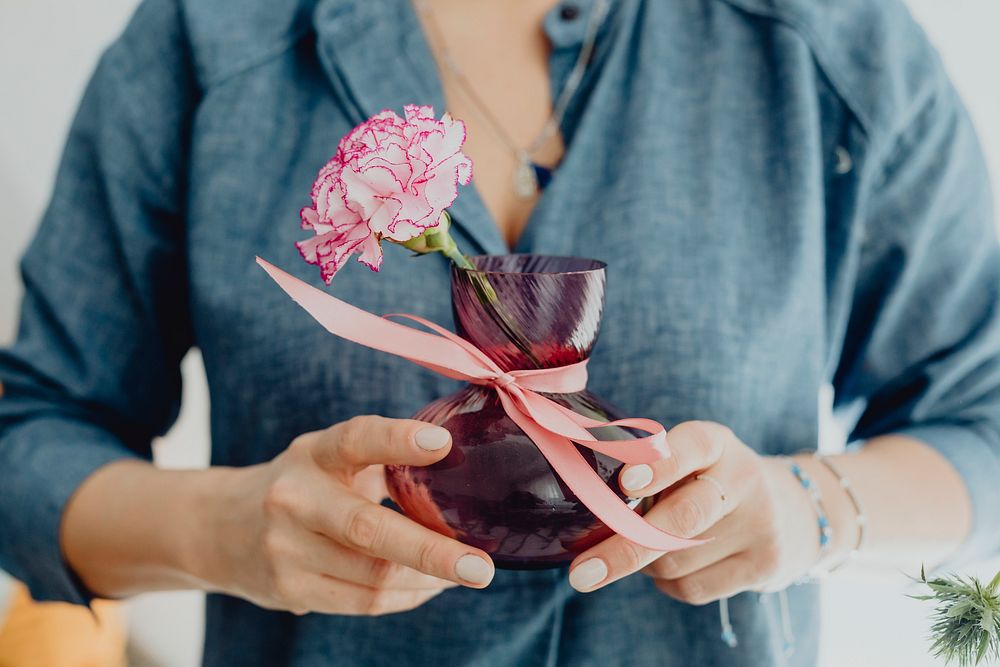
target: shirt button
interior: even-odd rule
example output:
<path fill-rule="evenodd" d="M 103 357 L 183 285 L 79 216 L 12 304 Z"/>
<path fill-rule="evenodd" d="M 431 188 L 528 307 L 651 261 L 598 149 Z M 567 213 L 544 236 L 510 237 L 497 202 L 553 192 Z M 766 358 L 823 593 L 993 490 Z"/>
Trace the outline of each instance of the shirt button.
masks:
<path fill-rule="evenodd" d="M 836 150 L 836 156 L 837 162 L 835 168 L 835 173 L 838 175 L 844 175 L 851 171 L 853 165 L 853 161 L 849 152 L 842 146 L 838 146 Z"/>
<path fill-rule="evenodd" d="M 560 10 L 560 18 L 565 21 L 573 21 L 579 16 L 580 10 L 578 6 L 573 4 L 564 4 Z"/>

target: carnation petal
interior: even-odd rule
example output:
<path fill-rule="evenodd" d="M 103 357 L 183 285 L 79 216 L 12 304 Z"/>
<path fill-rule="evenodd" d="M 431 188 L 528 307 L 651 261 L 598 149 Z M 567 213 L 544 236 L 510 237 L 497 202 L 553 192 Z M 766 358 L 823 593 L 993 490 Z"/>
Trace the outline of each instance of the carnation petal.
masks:
<path fill-rule="evenodd" d="M 337 228 L 356 224 L 362 220 L 358 213 L 348 207 L 343 195 L 343 190 L 338 176 L 336 181 L 331 179 L 329 183 L 320 189 L 316 204 L 316 209 L 320 221 Z"/>
<path fill-rule="evenodd" d="M 319 215 L 315 209 L 311 207 L 305 207 L 300 210 L 301 229 L 311 229 L 317 233 L 322 233 L 332 230 L 330 226 L 320 221 Z"/>
<path fill-rule="evenodd" d="M 396 219 L 399 214 L 401 207 L 399 200 L 393 197 L 385 197 L 380 200 L 380 205 L 374 210 L 372 215 L 368 221 L 368 225 L 373 233 L 392 238 L 391 230 Z"/>
<path fill-rule="evenodd" d="M 405 242 L 438 225 L 441 212 L 455 201 L 459 184 L 467 185 L 472 179 L 472 162 L 461 150 L 467 135 L 465 124 L 445 113 L 440 120 L 435 119 L 433 107 L 426 105 L 405 105 L 403 118 L 391 110 L 384 110 L 357 126 L 338 143 L 337 152 L 318 173 L 311 193 L 313 205 L 300 210 L 302 226 L 315 232 L 315 236 L 296 244 L 305 261 L 319 265 L 323 279 L 328 283 L 351 255 L 358 254 L 358 261 L 377 271 L 382 263 L 381 239 Z"/>
<path fill-rule="evenodd" d="M 438 225 L 441 208 L 436 208 L 429 203 L 425 192 L 414 193 L 407 191 L 393 196 L 396 208 L 394 218 L 382 233 L 393 241 L 402 242 L 410 240 L 427 229 Z M 426 190 L 422 186 L 420 190 Z"/>
<path fill-rule="evenodd" d="M 409 104 L 404 106 L 404 114 L 406 122 L 411 122 L 417 119 L 434 119 L 434 113 L 433 106 L 427 105 L 419 105 Z"/>
<path fill-rule="evenodd" d="M 376 154 L 371 156 L 366 162 L 366 166 L 379 166 L 390 170 L 396 180 L 400 185 L 399 190 L 404 189 L 410 181 L 413 175 L 413 170 L 405 148 L 399 144 L 393 143 L 386 146 Z"/>
<path fill-rule="evenodd" d="M 399 219 L 393 223 L 393 232 L 391 237 L 386 237 L 398 242 L 403 242 L 411 240 L 421 235 L 429 228 L 437 225 L 422 226 L 411 220 Z"/>
<path fill-rule="evenodd" d="M 449 123 L 442 123 L 441 131 L 428 139 L 425 148 L 439 160 L 445 159 L 459 153 L 466 139 L 466 131 L 464 122 L 457 120 L 453 120 Z"/>
<path fill-rule="evenodd" d="M 436 209 L 444 209 L 452 205 L 458 194 L 457 187 L 460 179 L 458 171 L 460 160 L 456 156 L 434 170 L 433 174 L 427 179 L 424 190 L 424 195 L 428 203 Z"/>
<path fill-rule="evenodd" d="M 344 170 L 342 176 L 345 203 L 349 206 L 353 203 L 357 205 L 363 217 L 370 220 L 372 216 L 381 205 L 383 198 L 396 192 L 402 191 L 402 187 L 389 169 L 377 165 L 359 170 L 349 167 Z"/>
<path fill-rule="evenodd" d="M 349 228 L 333 230 L 296 243 L 297 248 L 306 262 L 319 265 L 322 279 L 329 285 L 336 273 L 353 253 L 357 252 L 360 246 L 369 238 L 373 236 L 364 222 Z"/>
<path fill-rule="evenodd" d="M 471 159 L 462 154 L 462 158 L 458 163 L 456 169 L 456 175 L 460 184 L 466 186 L 471 183 L 473 176 L 473 163 Z"/>
<path fill-rule="evenodd" d="M 337 200 L 338 206 L 329 208 L 327 212 L 327 219 L 330 225 L 336 228 L 351 227 L 363 222 L 362 217 L 355 211 L 348 208 L 339 196 Z"/>
<path fill-rule="evenodd" d="M 363 241 L 360 247 L 360 253 L 358 259 L 359 262 L 366 265 L 372 270 L 377 272 L 381 265 L 383 256 L 381 246 L 376 236 L 373 234 Z"/>

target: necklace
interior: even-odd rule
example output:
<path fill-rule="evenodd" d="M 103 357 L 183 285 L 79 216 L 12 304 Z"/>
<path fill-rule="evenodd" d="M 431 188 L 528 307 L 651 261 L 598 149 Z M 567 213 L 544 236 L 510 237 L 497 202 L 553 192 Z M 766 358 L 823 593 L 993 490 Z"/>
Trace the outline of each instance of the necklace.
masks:
<path fill-rule="evenodd" d="M 552 113 L 539 133 L 527 148 L 519 147 L 502 125 L 478 95 L 456 60 L 452 57 L 438 28 L 428 0 L 414 0 L 418 10 L 423 14 L 431 36 L 431 42 L 437 42 L 440 53 L 431 48 L 436 59 L 445 66 L 462 92 L 498 137 L 513 154 L 517 163 L 512 179 L 512 184 L 515 194 L 524 199 L 532 198 L 546 185 L 551 177 L 551 170 L 535 163 L 532 157 L 557 131 L 570 102 L 580 85 L 594 49 L 598 30 L 606 15 L 611 0 L 598 0 L 591 12 L 581 50 L 565 84 L 553 107 Z"/>

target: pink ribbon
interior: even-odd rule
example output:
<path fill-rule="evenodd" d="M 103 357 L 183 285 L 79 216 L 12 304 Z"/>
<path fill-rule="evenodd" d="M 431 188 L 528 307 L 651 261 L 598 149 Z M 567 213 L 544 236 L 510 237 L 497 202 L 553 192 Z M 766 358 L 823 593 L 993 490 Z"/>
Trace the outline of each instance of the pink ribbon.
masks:
<path fill-rule="evenodd" d="M 700 540 L 680 538 L 656 528 L 627 506 L 597 474 L 572 443 L 577 443 L 626 463 L 652 463 L 670 456 L 664 427 L 656 421 L 639 418 L 602 422 L 581 415 L 537 393 L 571 393 L 585 389 L 587 377 L 586 361 L 556 368 L 504 371 L 484 353 L 470 342 L 422 318 L 405 314 L 395 314 L 379 317 L 349 304 L 307 284 L 258 257 L 257 262 L 286 293 L 332 334 L 370 348 L 396 355 L 450 378 L 493 387 L 506 413 L 534 443 L 560 477 L 588 509 L 612 530 L 638 545 L 657 551 L 671 551 L 704 543 Z M 604 426 L 619 426 L 644 430 L 649 436 L 627 441 L 603 441 L 595 438 L 586 429 Z M 430 329 L 430 333 L 391 321 L 387 317 L 405 318 Z"/>

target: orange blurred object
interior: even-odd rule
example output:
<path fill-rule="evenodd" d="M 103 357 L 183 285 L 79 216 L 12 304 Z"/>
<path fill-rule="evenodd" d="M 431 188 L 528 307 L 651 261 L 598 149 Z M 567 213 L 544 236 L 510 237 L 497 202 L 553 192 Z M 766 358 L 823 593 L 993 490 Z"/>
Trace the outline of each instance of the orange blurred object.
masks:
<path fill-rule="evenodd" d="M 95 601 L 92 606 L 93 614 L 85 607 L 63 603 L 34 602 L 25 587 L 17 582 L 7 611 L 0 621 L 0 667 L 125 667 L 126 627 L 118 604 L 110 601 Z"/>

